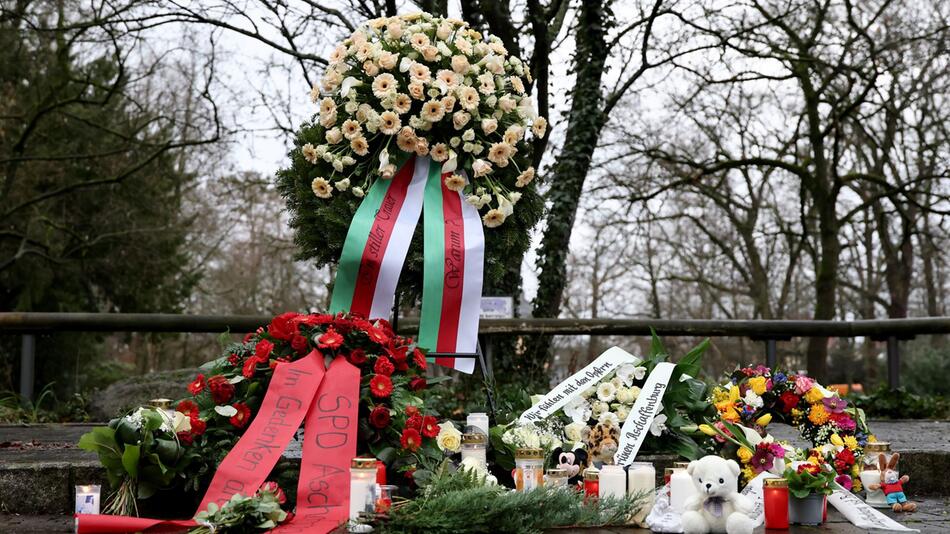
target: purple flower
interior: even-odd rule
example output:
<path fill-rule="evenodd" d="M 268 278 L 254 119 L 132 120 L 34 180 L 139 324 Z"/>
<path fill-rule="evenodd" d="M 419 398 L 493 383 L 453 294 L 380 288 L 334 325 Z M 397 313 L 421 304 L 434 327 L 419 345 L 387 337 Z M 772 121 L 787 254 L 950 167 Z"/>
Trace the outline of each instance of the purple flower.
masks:
<path fill-rule="evenodd" d="M 770 446 L 762 444 L 759 444 L 749 463 L 757 475 L 772 468 L 774 464 L 775 456 Z"/>
<path fill-rule="evenodd" d="M 780 444 L 776 443 L 771 443 L 767 445 L 771 452 L 775 458 L 784 458 L 785 454 L 785 450 Z"/>
<path fill-rule="evenodd" d="M 841 475 L 838 477 L 836 477 L 836 482 L 845 489 L 851 491 L 853 486 L 852 479 L 849 475 Z"/>
<path fill-rule="evenodd" d="M 837 397 L 828 397 L 821 400 L 827 412 L 832 413 L 842 413 L 849 403 L 844 399 Z"/>

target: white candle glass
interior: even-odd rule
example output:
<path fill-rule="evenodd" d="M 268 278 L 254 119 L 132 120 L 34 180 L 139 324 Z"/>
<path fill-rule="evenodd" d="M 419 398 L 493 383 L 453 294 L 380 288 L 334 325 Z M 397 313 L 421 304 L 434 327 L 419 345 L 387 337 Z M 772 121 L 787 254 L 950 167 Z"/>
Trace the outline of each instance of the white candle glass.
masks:
<path fill-rule="evenodd" d="M 489 419 L 487 413 L 477 412 L 468 415 L 466 421 L 466 432 L 472 432 L 471 428 L 477 428 L 479 432 L 487 436 L 489 433 Z"/>
<path fill-rule="evenodd" d="M 645 494 L 646 496 L 643 506 L 637 514 L 633 517 L 633 521 L 642 525 L 645 518 L 654 505 L 656 484 L 656 472 L 654 466 L 648 462 L 633 462 L 628 469 L 627 484 L 627 493 L 631 495 Z"/>
<path fill-rule="evenodd" d="M 100 507 L 101 485 L 80 485 L 76 487 L 75 514 L 100 514 Z"/>
<path fill-rule="evenodd" d="M 890 444 L 886 442 L 873 442 L 866 445 L 864 451 L 863 464 L 863 469 L 860 474 L 860 479 L 865 491 L 865 502 L 872 507 L 883 508 L 887 508 L 891 507 L 887 504 L 885 494 L 881 488 L 873 490 L 868 487 L 871 484 L 880 485 L 882 481 L 879 466 L 879 455 L 885 454 L 885 461 L 889 460 L 891 452 Z"/>
<path fill-rule="evenodd" d="M 487 435 L 479 433 L 467 433 L 462 435 L 461 456 L 461 461 L 467 464 L 472 461 L 475 461 L 483 471 L 487 471 Z M 465 459 L 471 459 L 468 463 Z"/>
<path fill-rule="evenodd" d="M 354 522 L 360 522 L 360 513 L 375 513 L 375 494 L 377 466 L 375 458 L 355 458 L 351 461 L 350 476 L 350 486 L 349 519 Z"/>
<path fill-rule="evenodd" d="M 687 472 L 685 468 L 674 468 L 670 484 L 670 502 L 672 509 L 678 513 L 683 513 L 685 503 L 693 494 L 698 493 L 691 476 Z"/>
<path fill-rule="evenodd" d="M 600 469 L 599 482 L 599 498 L 609 497 L 621 499 L 626 495 L 626 488 L 627 484 L 626 477 L 626 473 L 621 465 L 605 465 Z"/>

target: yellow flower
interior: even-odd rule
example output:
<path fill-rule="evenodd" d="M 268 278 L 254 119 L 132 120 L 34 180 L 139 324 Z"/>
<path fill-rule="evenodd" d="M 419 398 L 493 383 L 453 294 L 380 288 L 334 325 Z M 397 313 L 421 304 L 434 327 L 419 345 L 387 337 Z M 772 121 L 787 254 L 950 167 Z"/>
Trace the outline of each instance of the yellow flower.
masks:
<path fill-rule="evenodd" d="M 854 477 L 852 480 L 852 491 L 856 493 L 862 491 L 863 486 L 860 480 L 860 478 Z"/>
<path fill-rule="evenodd" d="M 733 385 L 730 389 L 729 394 L 729 400 L 734 401 L 736 401 L 740 399 L 740 391 L 738 387 L 738 386 Z"/>
<path fill-rule="evenodd" d="M 875 435 L 874 436 L 873 434 L 868 436 L 868 442 L 871 443 L 876 442 L 878 441 Z"/>
<path fill-rule="evenodd" d="M 758 418 L 755 422 L 756 425 L 763 427 L 767 426 L 771 421 L 772 419 L 772 415 L 768 413 Z"/>
<path fill-rule="evenodd" d="M 857 439 L 853 436 L 845 436 L 844 439 L 845 446 L 852 451 L 856 450 L 858 447 Z"/>
<path fill-rule="evenodd" d="M 753 456 L 753 452 L 745 447 L 740 447 L 737 452 L 737 455 L 741 461 L 745 464 L 749 462 Z"/>
<path fill-rule="evenodd" d="M 740 421 L 740 416 L 734 407 L 730 407 L 729 409 L 725 411 L 721 414 L 721 418 L 726 421 L 735 423 Z"/>
<path fill-rule="evenodd" d="M 703 433 L 708 436 L 715 436 L 719 433 L 711 426 L 707 424 L 699 424 L 699 430 Z"/>
<path fill-rule="evenodd" d="M 844 442 L 840 436 L 836 433 L 833 433 L 830 438 L 830 442 L 834 445 L 839 447 L 844 446 Z"/>
<path fill-rule="evenodd" d="M 765 393 L 766 389 L 766 385 L 767 379 L 761 375 L 748 379 L 748 383 L 750 387 L 757 395 L 761 395 Z"/>
<path fill-rule="evenodd" d="M 804 396 L 807 401 L 812 404 L 820 403 L 824 396 L 820 389 L 817 387 L 813 387 Z"/>
<path fill-rule="evenodd" d="M 712 396 L 713 403 L 717 403 L 728 399 L 728 393 L 726 389 L 717 386 L 713 389 Z"/>
<path fill-rule="evenodd" d="M 742 475 L 746 481 L 751 481 L 756 475 L 755 471 L 753 470 L 751 466 L 747 466 L 742 469 Z"/>
<path fill-rule="evenodd" d="M 733 401 L 729 400 L 726 400 L 715 403 L 716 407 L 719 412 L 725 412 L 731 409 L 734 409 Z"/>
<path fill-rule="evenodd" d="M 808 419 L 815 425 L 819 426 L 827 422 L 829 418 L 829 415 L 822 404 L 813 404 L 809 412 Z"/>

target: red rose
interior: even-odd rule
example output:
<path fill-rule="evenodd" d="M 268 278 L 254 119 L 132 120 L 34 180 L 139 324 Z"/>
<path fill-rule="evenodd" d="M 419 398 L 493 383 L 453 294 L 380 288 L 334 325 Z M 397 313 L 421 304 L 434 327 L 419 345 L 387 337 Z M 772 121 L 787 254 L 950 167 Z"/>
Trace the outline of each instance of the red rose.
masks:
<path fill-rule="evenodd" d="M 413 352 L 413 360 L 416 366 L 424 370 L 427 368 L 427 362 L 425 354 L 419 349 L 415 348 Z"/>
<path fill-rule="evenodd" d="M 305 336 L 298 334 L 294 334 L 291 343 L 291 347 L 298 353 L 302 355 L 306 353 L 309 346 L 308 340 Z"/>
<path fill-rule="evenodd" d="M 407 358 L 408 347 L 404 346 L 396 346 L 391 344 L 387 349 L 387 352 L 392 360 L 396 363 L 397 368 L 399 367 L 398 363 L 402 362 L 402 363 L 406 362 Z"/>
<path fill-rule="evenodd" d="M 422 429 L 421 431 L 423 436 L 433 438 L 439 434 L 440 430 L 437 419 L 432 416 L 424 416 L 422 420 Z"/>
<path fill-rule="evenodd" d="M 322 334 L 318 340 L 319 347 L 321 348 L 335 350 L 342 346 L 343 338 L 333 327 L 329 327 L 324 334 Z"/>
<path fill-rule="evenodd" d="M 194 396 L 198 395 L 202 391 L 204 390 L 206 385 L 205 378 L 203 374 L 198 374 L 196 378 L 188 387 L 188 391 Z"/>
<path fill-rule="evenodd" d="M 348 360 L 353 364 L 357 366 L 361 365 L 367 361 L 367 357 L 365 351 L 357 348 L 352 350 L 347 356 Z"/>
<path fill-rule="evenodd" d="M 398 361 L 394 363 L 395 368 L 397 371 L 404 372 L 408 371 L 409 367 L 407 361 L 405 360 L 401 360 L 403 361 Z"/>
<path fill-rule="evenodd" d="M 403 432 L 400 441 L 402 448 L 409 451 L 414 452 L 420 448 L 422 439 L 420 434 L 417 430 L 410 428 L 406 428 Z"/>
<path fill-rule="evenodd" d="M 845 448 L 837 454 L 837 458 L 836 459 L 843 462 L 849 467 L 853 465 L 855 461 L 855 457 L 853 453 L 850 449 Z"/>
<path fill-rule="evenodd" d="M 228 356 L 228 362 L 233 366 L 237 366 L 240 361 L 240 357 L 237 353 L 233 353 Z"/>
<path fill-rule="evenodd" d="M 233 397 L 235 386 L 229 382 L 227 378 L 222 375 L 216 375 L 208 379 L 208 387 L 211 393 L 212 398 L 216 404 L 220 404 L 228 402 Z"/>
<path fill-rule="evenodd" d="M 276 498 L 279 504 L 285 504 L 287 499 L 285 494 L 276 482 L 272 481 L 267 481 L 259 487 L 258 493 L 272 493 Z"/>
<path fill-rule="evenodd" d="M 370 424 L 377 429 L 382 429 L 389 425 L 391 418 L 390 412 L 388 408 L 382 405 L 377 405 L 371 412 L 369 418 Z"/>
<path fill-rule="evenodd" d="M 411 379 L 408 385 L 409 389 L 413 391 L 418 391 L 426 388 L 427 383 L 425 376 L 418 376 Z"/>
<path fill-rule="evenodd" d="M 190 416 L 190 431 L 193 436 L 200 436 L 205 432 L 206 428 L 206 422 L 200 419 L 195 413 Z"/>
<path fill-rule="evenodd" d="M 268 327 L 268 334 L 272 337 L 280 340 L 289 341 L 298 330 L 296 318 L 299 314 L 295 312 L 287 312 L 273 318 Z"/>
<path fill-rule="evenodd" d="M 405 413 L 407 417 L 411 417 L 415 415 L 419 415 L 420 413 L 419 409 L 415 406 L 409 405 L 407 405 L 405 409 Z"/>
<path fill-rule="evenodd" d="M 370 380 L 370 392 L 374 397 L 383 398 L 389 397 L 393 389 L 393 385 L 391 380 L 388 376 L 377 374 Z"/>
<path fill-rule="evenodd" d="M 185 415 L 191 417 L 194 413 L 196 416 L 199 412 L 199 406 L 194 401 L 186 399 L 181 401 L 176 407 L 177 411 Z"/>
<path fill-rule="evenodd" d="M 800 397 L 791 391 L 787 391 L 782 393 L 779 400 L 782 404 L 782 409 L 783 413 L 790 413 L 792 409 L 798 406 L 800 402 Z"/>
<path fill-rule="evenodd" d="M 184 445 L 191 445 L 193 442 L 193 438 L 190 433 L 185 431 L 177 432 L 177 436 L 180 443 Z"/>
<path fill-rule="evenodd" d="M 269 357 L 274 348 L 274 344 L 267 340 L 259 340 L 255 347 L 255 352 L 254 357 L 261 361 L 266 361 Z"/>
<path fill-rule="evenodd" d="M 384 375 L 389 376 L 393 373 L 395 369 L 392 363 L 389 359 L 384 356 L 380 356 L 376 361 L 374 368 L 375 373 Z"/>
<path fill-rule="evenodd" d="M 229 418 L 230 423 L 237 428 L 242 428 L 246 426 L 251 416 L 251 409 L 244 403 L 239 402 L 232 405 L 237 411 L 237 413 Z"/>
<path fill-rule="evenodd" d="M 417 413 L 409 417 L 406 422 L 406 428 L 411 428 L 417 430 L 421 430 L 423 422 L 423 417 Z"/>

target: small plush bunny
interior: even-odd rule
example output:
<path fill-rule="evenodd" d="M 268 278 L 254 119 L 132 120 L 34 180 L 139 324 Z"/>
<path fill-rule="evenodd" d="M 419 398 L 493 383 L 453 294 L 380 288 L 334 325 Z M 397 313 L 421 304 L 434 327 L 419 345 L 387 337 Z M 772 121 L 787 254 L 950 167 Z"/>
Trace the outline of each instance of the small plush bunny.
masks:
<path fill-rule="evenodd" d="M 892 508 L 893 512 L 911 512 L 916 511 L 917 507 L 916 503 L 910 502 L 904 493 L 903 485 L 909 481 L 909 475 L 900 476 L 897 470 L 897 466 L 899 459 L 899 453 L 894 453 L 889 460 L 884 454 L 880 454 L 878 460 L 881 477 L 881 484 L 869 484 L 867 489 L 876 490 L 881 489 L 885 495 L 886 501 Z"/>

